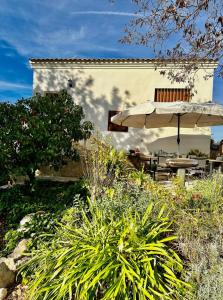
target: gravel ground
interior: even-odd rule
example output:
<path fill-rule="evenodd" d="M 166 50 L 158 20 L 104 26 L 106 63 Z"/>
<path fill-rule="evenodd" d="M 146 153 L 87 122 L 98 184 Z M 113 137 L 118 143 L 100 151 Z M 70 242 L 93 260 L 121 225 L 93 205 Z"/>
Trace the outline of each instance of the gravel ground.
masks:
<path fill-rule="evenodd" d="M 16 286 L 15 286 L 10 289 L 8 289 L 8 296 L 4 299 L 7 300 L 24 300 L 25 298 L 25 292 L 26 294 L 27 287 L 20 284 Z"/>

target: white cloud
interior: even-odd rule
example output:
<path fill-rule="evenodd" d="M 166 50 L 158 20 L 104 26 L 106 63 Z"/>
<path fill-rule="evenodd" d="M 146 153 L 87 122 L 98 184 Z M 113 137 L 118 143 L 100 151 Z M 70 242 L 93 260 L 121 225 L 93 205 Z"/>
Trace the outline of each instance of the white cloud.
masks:
<path fill-rule="evenodd" d="M 0 79 L 0 90 L 14 90 L 21 89 L 25 90 L 32 89 L 32 86 L 27 84 L 19 83 L 12 82 L 6 81 L 1 81 Z"/>
<path fill-rule="evenodd" d="M 80 51 L 92 50 L 120 52 L 120 49 L 114 47 L 102 45 L 98 44 L 96 39 L 91 41 L 87 38 L 89 34 L 88 30 L 86 26 L 82 26 L 76 30 L 71 27 L 71 28 L 58 29 L 45 31 L 38 28 L 30 28 L 26 33 L 25 39 L 20 32 L 12 32 L 8 35 L 8 31 L 0 28 L 0 37 L 11 45 L 15 47 L 19 54 L 23 56 L 27 56 L 32 57 L 41 56 L 45 57 L 47 56 L 51 57 L 60 56 L 68 56 L 72 57 L 79 56 Z"/>
<path fill-rule="evenodd" d="M 15 57 L 15 53 L 11 52 L 7 52 L 6 51 L 5 56 L 10 57 Z"/>
<path fill-rule="evenodd" d="M 95 15 L 109 15 L 114 16 L 112 15 L 119 16 L 135 17 L 139 15 L 137 15 L 133 13 L 128 12 L 114 11 L 74 11 L 76 12 L 72 12 L 72 14 L 77 15 L 85 15 L 89 14 L 90 16 L 90 14 Z"/>
<path fill-rule="evenodd" d="M 7 42 L 15 47 L 19 54 L 24 55 L 24 56 L 29 55 L 54 55 L 59 52 L 60 54 L 64 48 L 66 54 L 68 48 L 71 53 L 72 51 L 72 46 L 77 43 L 84 39 L 86 34 L 86 30 L 84 26 L 81 26 L 80 29 L 66 29 L 68 28 L 57 30 L 44 30 L 37 28 L 30 28 L 26 33 L 26 37 L 23 36 L 22 32 L 10 32 L 10 35 L 7 29 L 0 28 L 0 37 Z"/>
<path fill-rule="evenodd" d="M 0 27 L 0 39 L 12 46 L 21 55 L 27 57 L 36 57 L 40 56 L 45 57 L 72 57 L 86 55 L 90 56 L 98 51 L 99 53 L 122 52 L 122 48 L 118 42 L 122 28 L 123 17 L 134 17 L 136 14 L 121 9 L 116 11 L 112 11 L 108 8 L 110 4 L 101 5 L 99 0 L 93 5 L 90 0 L 85 0 L 82 2 L 75 0 L 63 0 L 56 4 L 52 1 L 48 0 L 37 0 L 33 1 L 25 0 L 13 0 L 9 1 L 5 0 L 0 0 L 1 4 L 0 17 L 0 22 L 5 25 Z M 101 22 L 100 15 L 111 16 L 120 16 L 120 18 L 112 20 Z M 89 10 L 84 11 L 83 7 L 88 7 Z M 96 9 L 91 10 L 92 6 Z M 112 27 L 113 31 L 108 29 Z"/>

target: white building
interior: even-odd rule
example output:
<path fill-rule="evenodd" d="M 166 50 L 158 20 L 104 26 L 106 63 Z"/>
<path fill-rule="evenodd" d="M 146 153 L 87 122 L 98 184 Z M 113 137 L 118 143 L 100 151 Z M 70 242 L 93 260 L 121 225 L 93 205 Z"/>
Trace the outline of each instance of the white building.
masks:
<path fill-rule="evenodd" d="M 182 62 L 177 65 L 170 61 L 165 61 L 161 62 L 154 59 L 31 59 L 30 63 L 34 72 L 33 77 L 33 92 L 42 94 L 47 93 L 54 93 L 66 88 L 73 97 L 75 102 L 84 108 L 86 119 L 92 121 L 97 129 L 106 134 L 111 134 L 116 147 L 125 149 L 129 148 L 131 149 L 140 148 L 140 151 L 145 153 L 163 150 L 167 152 L 176 152 L 176 140 L 177 128 L 138 129 L 118 127 L 108 122 L 111 116 L 127 107 L 142 103 L 148 100 L 153 101 L 174 101 L 179 100 L 197 102 L 205 102 L 212 101 L 213 83 L 213 72 L 217 65 L 215 61 L 201 61 L 194 78 L 195 82 L 195 93 L 192 93 L 187 87 L 187 83 L 182 83 L 173 82 L 165 76 L 160 73 L 161 69 L 167 71 L 174 68 L 176 72 L 181 70 Z M 181 153 L 186 153 L 196 148 L 205 153 L 209 153 L 210 145 L 211 132 L 209 128 L 184 129 L 181 130 Z"/>

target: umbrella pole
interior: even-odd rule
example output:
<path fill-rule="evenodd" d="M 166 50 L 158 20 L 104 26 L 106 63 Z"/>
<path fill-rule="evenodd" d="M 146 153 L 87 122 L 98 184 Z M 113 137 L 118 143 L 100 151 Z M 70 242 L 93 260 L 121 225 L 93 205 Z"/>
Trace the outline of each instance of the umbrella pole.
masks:
<path fill-rule="evenodd" d="M 177 116 L 178 120 L 178 126 L 177 141 L 177 145 L 178 143 L 177 150 L 177 155 L 179 158 L 180 152 L 180 118 L 181 116 L 178 112 Z"/>

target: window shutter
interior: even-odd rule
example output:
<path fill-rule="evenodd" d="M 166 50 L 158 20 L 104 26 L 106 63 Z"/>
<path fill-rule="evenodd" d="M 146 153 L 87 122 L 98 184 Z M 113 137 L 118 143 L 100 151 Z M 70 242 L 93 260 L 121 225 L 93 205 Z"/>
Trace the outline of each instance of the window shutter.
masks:
<path fill-rule="evenodd" d="M 155 96 L 154 101 L 157 102 L 171 102 L 182 101 L 189 102 L 191 99 L 191 93 L 190 89 L 182 89 L 174 88 L 176 89 L 166 88 L 158 88 L 160 89 L 155 89 Z"/>

